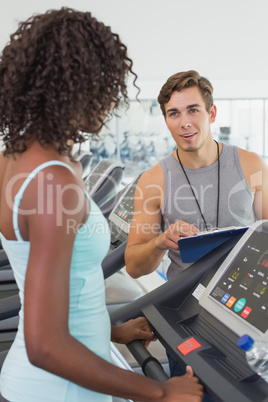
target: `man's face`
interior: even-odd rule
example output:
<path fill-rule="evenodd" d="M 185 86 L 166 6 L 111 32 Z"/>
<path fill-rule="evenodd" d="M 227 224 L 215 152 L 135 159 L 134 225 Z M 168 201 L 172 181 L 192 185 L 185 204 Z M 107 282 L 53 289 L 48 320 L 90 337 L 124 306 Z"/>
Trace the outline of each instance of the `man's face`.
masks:
<path fill-rule="evenodd" d="M 165 110 L 166 114 L 165 119 L 167 127 L 171 133 L 178 147 L 187 152 L 193 152 L 201 148 L 211 136 L 210 124 L 215 121 L 216 113 L 216 109 L 215 105 L 212 105 L 210 112 L 207 111 L 205 103 L 198 88 L 199 87 L 191 87 L 178 92 L 172 93 L 170 100 L 165 105 Z"/>

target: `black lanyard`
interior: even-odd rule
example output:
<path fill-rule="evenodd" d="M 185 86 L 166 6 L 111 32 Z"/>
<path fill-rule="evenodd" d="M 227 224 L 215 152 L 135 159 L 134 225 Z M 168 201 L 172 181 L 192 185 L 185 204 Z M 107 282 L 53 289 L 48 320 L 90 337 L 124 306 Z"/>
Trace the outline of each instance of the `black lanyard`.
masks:
<path fill-rule="evenodd" d="M 176 152 L 178 160 L 180 164 L 186 178 L 191 190 L 197 205 L 200 213 L 205 225 L 206 229 L 207 231 L 208 229 L 207 223 L 202 212 L 198 201 L 190 182 L 185 170 L 183 166 L 179 157 L 178 148 L 177 148 Z M 219 217 L 219 206 L 220 186 L 220 167 L 219 150 L 219 146 L 218 142 L 214 140 L 216 142 L 217 146 L 217 151 L 218 171 L 218 187 L 217 206 L 217 212 L 216 223 L 216 227 L 218 227 Z"/>

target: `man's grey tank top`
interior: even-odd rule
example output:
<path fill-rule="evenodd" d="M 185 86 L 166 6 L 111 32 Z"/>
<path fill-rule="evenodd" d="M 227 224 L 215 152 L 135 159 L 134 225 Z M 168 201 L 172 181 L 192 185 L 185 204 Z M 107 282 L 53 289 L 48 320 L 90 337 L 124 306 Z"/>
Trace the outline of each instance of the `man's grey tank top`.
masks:
<path fill-rule="evenodd" d="M 238 148 L 235 146 L 223 144 L 223 148 L 220 158 L 220 187 L 219 210 L 219 227 L 234 226 L 249 226 L 256 220 L 253 208 L 254 195 L 244 176 L 239 159 Z M 179 163 L 172 154 L 160 161 L 164 173 L 165 183 L 165 192 L 163 204 L 161 209 L 162 215 L 162 231 L 164 231 L 173 223 L 180 220 L 193 224 L 202 231 L 206 229 L 196 202 L 185 176 Z M 216 226 L 217 216 L 218 178 L 218 160 L 210 166 L 198 169 L 185 169 L 187 175 L 198 201 L 209 230 Z M 169 279 L 186 269 L 190 264 L 182 263 L 179 251 L 175 250 L 169 250 L 168 255 L 171 261 L 167 275 Z"/>

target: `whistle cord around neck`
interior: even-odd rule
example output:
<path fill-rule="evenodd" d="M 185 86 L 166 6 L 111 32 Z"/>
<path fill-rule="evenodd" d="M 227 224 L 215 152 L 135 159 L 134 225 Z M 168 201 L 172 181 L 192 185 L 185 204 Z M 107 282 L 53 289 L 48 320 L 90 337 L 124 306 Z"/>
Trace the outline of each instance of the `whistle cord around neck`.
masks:
<path fill-rule="evenodd" d="M 193 195 L 196 203 L 198 207 L 199 211 L 204 223 L 207 231 L 208 229 L 207 223 L 203 214 L 197 198 L 195 194 L 189 179 L 180 159 L 178 151 L 178 147 L 176 151 L 176 152 L 178 160 L 182 169 L 186 179 L 188 183 Z M 217 152 L 218 172 L 218 185 L 217 203 L 217 207 L 216 224 L 216 228 L 218 228 L 219 218 L 219 206 L 220 186 L 220 166 L 219 149 L 219 145 L 217 141 L 215 140 L 214 140 L 217 146 Z"/>

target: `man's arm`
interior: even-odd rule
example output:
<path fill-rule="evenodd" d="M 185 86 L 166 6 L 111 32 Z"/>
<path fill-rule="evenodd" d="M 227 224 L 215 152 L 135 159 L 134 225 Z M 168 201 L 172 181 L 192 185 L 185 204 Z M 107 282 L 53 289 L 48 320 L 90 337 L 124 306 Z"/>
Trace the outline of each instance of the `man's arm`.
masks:
<path fill-rule="evenodd" d="M 257 220 L 268 219 L 268 167 L 260 156 L 254 153 L 239 149 L 239 156 L 242 169 L 247 181 L 251 188 L 254 194 L 254 209 L 255 215 Z"/>
<path fill-rule="evenodd" d="M 151 273 L 158 267 L 167 249 L 178 249 L 178 240 L 183 236 L 191 236 L 199 231 L 196 227 L 180 220 L 170 225 L 166 231 L 161 233 L 161 223 L 162 217 L 161 210 L 161 206 L 163 202 L 165 187 L 163 171 L 159 163 L 153 168 L 145 172 L 138 183 L 135 195 L 134 215 L 131 224 L 125 256 L 127 272 L 134 278 Z"/>

